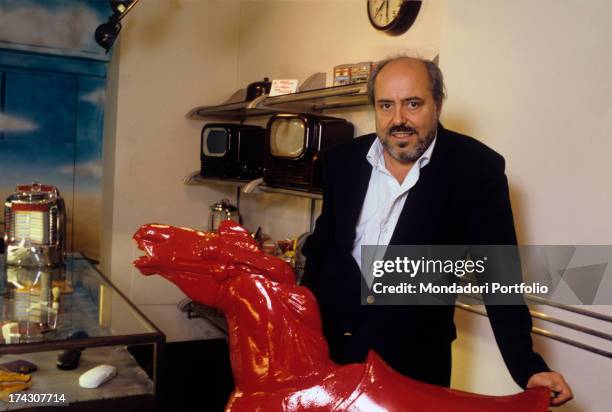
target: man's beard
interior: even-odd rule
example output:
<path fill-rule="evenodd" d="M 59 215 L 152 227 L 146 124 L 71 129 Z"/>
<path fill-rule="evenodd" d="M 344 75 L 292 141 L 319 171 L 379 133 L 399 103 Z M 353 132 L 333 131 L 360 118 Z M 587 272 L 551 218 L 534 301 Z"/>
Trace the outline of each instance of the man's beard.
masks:
<path fill-rule="evenodd" d="M 429 133 L 424 136 L 419 135 L 417 130 L 409 126 L 404 125 L 394 126 L 389 129 L 384 138 L 381 139 L 381 142 L 387 151 L 393 158 L 401 163 L 412 163 L 419 159 L 428 148 L 436 136 L 437 130 L 437 120 L 435 120 Z M 413 134 L 416 138 L 415 145 L 409 150 L 402 150 L 408 146 L 409 142 L 401 142 L 395 146 L 391 144 L 392 134 L 398 132 L 405 132 Z"/>

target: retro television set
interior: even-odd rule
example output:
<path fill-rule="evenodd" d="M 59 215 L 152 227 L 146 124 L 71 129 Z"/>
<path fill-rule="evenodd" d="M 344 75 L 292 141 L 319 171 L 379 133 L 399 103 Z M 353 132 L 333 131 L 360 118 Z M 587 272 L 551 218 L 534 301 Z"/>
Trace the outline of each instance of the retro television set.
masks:
<path fill-rule="evenodd" d="M 349 141 L 353 138 L 354 129 L 352 124 L 344 119 L 310 114 L 298 114 L 281 113 L 271 116 L 266 127 L 264 182 L 269 186 L 292 188 L 317 192 L 321 192 L 321 176 L 320 153 L 335 145 Z"/>
<path fill-rule="evenodd" d="M 231 178 L 243 180 L 249 180 L 263 176 L 263 160 L 265 137 L 265 129 L 259 126 L 242 124 L 220 123 L 211 123 L 204 126 L 201 133 L 201 149 L 200 154 L 201 166 L 200 175 L 207 177 Z"/>

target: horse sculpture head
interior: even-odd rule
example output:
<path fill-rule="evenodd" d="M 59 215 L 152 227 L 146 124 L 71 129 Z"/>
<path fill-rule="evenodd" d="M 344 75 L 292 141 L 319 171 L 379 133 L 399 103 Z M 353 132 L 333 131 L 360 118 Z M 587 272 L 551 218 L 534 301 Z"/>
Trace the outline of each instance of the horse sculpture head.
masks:
<path fill-rule="evenodd" d="M 516 395 L 496 397 L 472 394 L 418 382 L 401 375 L 390 368 L 372 351 L 365 362 L 341 366 L 330 360 L 327 345 L 323 336 L 316 299 L 308 289 L 297 285 L 291 267 L 280 259 L 264 254 L 245 229 L 233 222 L 225 221 L 216 232 L 201 232 L 189 229 L 157 224 L 142 225 L 134 236 L 139 248 L 146 253 L 133 263 L 144 275 L 159 274 L 174 283 L 194 301 L 222 309 L 227 319 L 232 369 L 236 386 L 226 407 L 226 412 L 276 411 L 289 412 L 355 412 L 384 411 L 421 412 L 427 411 L 482 412 L 544 412 L 548 408 L 548 389 L 535 388 Z"/>
<path fill-rule="evenodd" d="M 282 260 L 265 254 L 260 251 L 256 242 L 244 228 L 232 221 L 223 221 L 217 232 L 202 232 L 187 228 L 158 224 L 146 224 L 141 226 L 133 237 L 139 248 L 146 253 L 133 263 L 144 275 L 159 274 L 179 286 L 192 300 L 211 306 L 222 308 L 223 304 L 222 298 L 226 290 L 229 279 L 242 275 L 258 274 L 263 275 L 276 282 L 286 284 L 295 284 L 295 276 L 290 266 Z"/>

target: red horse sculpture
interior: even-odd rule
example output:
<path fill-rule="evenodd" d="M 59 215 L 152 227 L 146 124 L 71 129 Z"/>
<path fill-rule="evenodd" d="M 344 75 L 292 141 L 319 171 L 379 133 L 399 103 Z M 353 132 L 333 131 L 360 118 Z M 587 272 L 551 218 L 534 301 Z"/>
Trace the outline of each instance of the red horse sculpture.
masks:
<path fill-rule="evenodd" d="M 134 235 L 137 245 L 147 254 L 134 261 L 135 266 L 145 275 L 160 274 L 175 284 L 194 301 L 220 309 L 227 317 L 232 370 L 236 386 L 226 406 L 226 412 L 325 411 L 368 412 L 396 411 L 513 412 L 545 412 L 549 403 L 549 389 L 533 388 L 512 396 L 486 396 L 449 389 L 419 382 L 400 375 L 385 364 L 375 352 L 370 352 L 365 363 L 340 366 L 330 360 L 327 344 L 322 334 L 319 311 L 315 298 L 307 288 L 296 285 L 294 273 L 289 265 L 277 258 L 264 254 L 247 231 L 234 222 L 225 221 L 216 232 L 204 232 L 158 224 L 143 225 Z"/>

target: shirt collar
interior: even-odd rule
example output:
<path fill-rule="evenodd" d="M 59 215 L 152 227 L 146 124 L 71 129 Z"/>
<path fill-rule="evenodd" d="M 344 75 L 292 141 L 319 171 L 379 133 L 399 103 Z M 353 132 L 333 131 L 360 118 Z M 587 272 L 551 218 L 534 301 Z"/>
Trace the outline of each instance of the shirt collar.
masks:
<path fill-rule="evenodd" d="M 384 147 L 377 135 L 366 156 L 367 160 L 372 166 L 376 170 L 388 172 L 386 168 L 383 155 Z M 427 149 L 419 158 L 416 162 L 419 166 L 419 170 L 426 166 L 429 162 L 432 155 L 437 138 L 437 129 L 436 133 L 431 143 Z"/>

